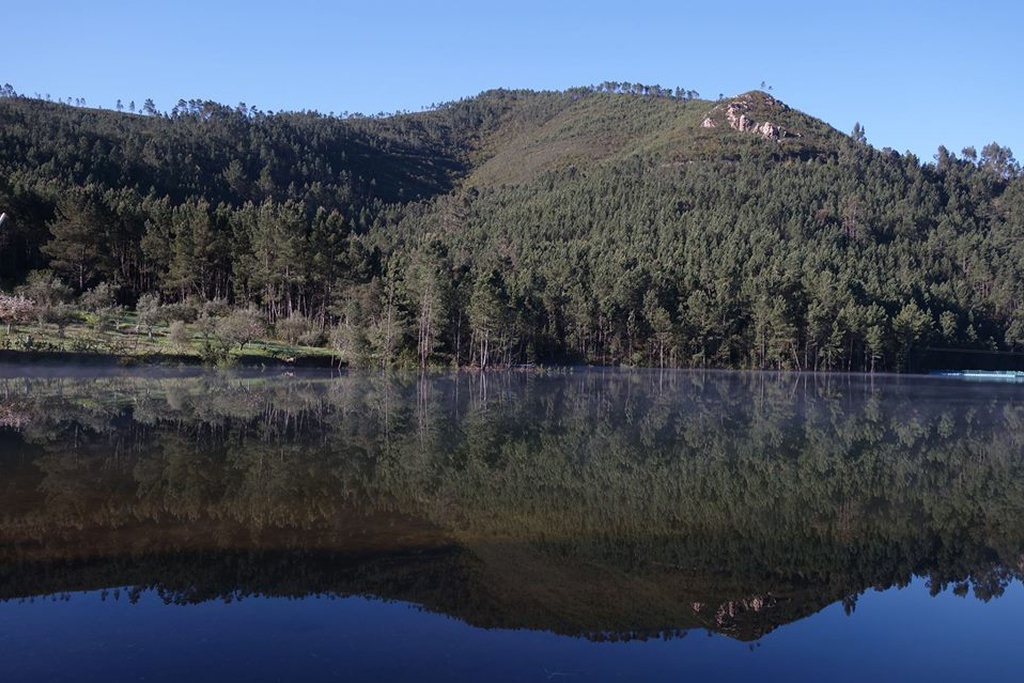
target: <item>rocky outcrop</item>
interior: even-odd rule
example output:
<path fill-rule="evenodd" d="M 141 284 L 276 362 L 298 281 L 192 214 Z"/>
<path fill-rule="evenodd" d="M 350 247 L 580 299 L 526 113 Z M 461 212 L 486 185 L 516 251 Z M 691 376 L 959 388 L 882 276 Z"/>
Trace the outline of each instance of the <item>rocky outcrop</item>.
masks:
<path fill-rule="evenodd" d="M 766 139 L 777 140 L 785 134 L 785 131 L 781 128 L 767 121 L 755 127 L 756 132 Z"/>
<path fill-rule="evenodd" d="M 741 131 L 748 131 L 756 128 L 756 123 L 742 112 L 745 110 L 741 103 L 734 102 L 727 107 L 726 112 L 726 118 L 732 128 Z"/>
<path fill-rule="evenodd" d="M 758 121 L 754 118 L 752 110 L 765 111 L 785 111 L 788 107 L 769 95 L 762 93 L 749 93 L 718 105 L 710 111 L 701 123 L 701 128 L 716 128 L 721 120 L 734 130 L 757 134 L 766 139 L 776 141 L 789 137 L 802 137 L 799 133 L 793 132 L 769 120 Z"/>

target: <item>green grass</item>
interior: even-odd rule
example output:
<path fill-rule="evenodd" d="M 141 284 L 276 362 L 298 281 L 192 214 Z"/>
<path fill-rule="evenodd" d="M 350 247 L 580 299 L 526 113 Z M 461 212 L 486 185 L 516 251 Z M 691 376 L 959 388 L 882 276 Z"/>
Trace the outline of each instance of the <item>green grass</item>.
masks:
<path fill-rule="evenodd" d="M 786 158 L 820 157 L 835 148 L 840 134 L 826 124 L 776 101 L 765 93 L 753 92 L 718 102 L 703 100 L 681 100 L 614 94 L 592 94 L 543 119 L 517 122 L 497 129 L 486 136 L 481 145 L 481 155 L 467 182 L 482 187 L 527 183 L 546 172 L 562 170 L 572 166 L 584 171 L 601 164 L 614 164 L 633 157 L 658 160 L 666 164 L 726 158 L 742 150 L 752 149 Z M 769 121 L 788 130 L 792 136 L 776 141 L 763 140 L 756 133 L 735 131 L 725 122 L 725 111 L 730 103 L 741 100 L 747 104 L 746 114 L 758 122 Z M 715 129 L 702 128 L 701 123 L 708 114 L 719 124 Z"/>
<path fill-rule="evenodd" d="M 468 183 L 484 186 L 526 182 L 544 172 L 574 166 L 584 170 L 597 164 L 645 152 L 675 153 L 678 148 L 685 147 L 695 134 L 700 131 L 699 124 L 711 103 L 699 100 L 679 101 L 670 99 L 611 94 L 592 94 L 546 120 L 497 131 L 483 144 L 491 153 L 490 158 L 475 169 Z"/>
<path fill-rule="evenodd" d="M 52 323 L 23 323 L 15 325 L 9 331 L 6 325 L 0 326 L 0 349 L 44 353 L 81 353 L 118 356 L 127 360 L 158 356 L 176 356 L 197 362 L 228 362 L 240 356 L 260 356 L 280 360 L 309 356 L 326 357 L 331 355 L 331 350 L 324 348 L 298 345 L 271 338 L 253 340 L 240 349 L 237 344 L 229 346 L 212 335 L 206 337 L 188 325 L 189 339 L 188 344 L 175 344 L 168 338 L 169 325 L 165 323 L 155 325 L 150 329 L 137 325 L 134 313 L 128 313 L 106 325 L 100 325 L 97 315 L 84 313 L 79 321 L 62 327 Z"/>

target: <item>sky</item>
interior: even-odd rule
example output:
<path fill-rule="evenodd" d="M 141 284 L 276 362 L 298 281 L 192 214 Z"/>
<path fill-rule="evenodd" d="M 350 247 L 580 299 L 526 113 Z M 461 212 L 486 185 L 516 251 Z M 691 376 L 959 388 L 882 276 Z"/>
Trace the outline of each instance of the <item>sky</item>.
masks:
<path fill-rule="evenodd" d="M 930 162 L 941 144 L 954 152 L 995 141 L 1024 158 L 1024 125 L 1016 114 L 1024 108 L 1019 42 L 1024 25 L 1024 4 L 1017 0 L 810 2 L 686 1 L 522 0 L 512 3 L 454 0 L 275 1 L 187 0 L 159 3 L 116 0 L 70 1 L 28 0 L 8 3 L 0 17 L 0 84 L 9 83 L 21 94 L 84 99 L 87 105 L 114 108 L 116 102 L 153 100 L 160 111 L 170 110 L 179 99 L 211 100 L 232 105 L 242 102 L 265 111 L 316 110 L 323 113 L 417 111 L 432 104 L 468 97 L 490 88 L 562 89 L 614 80 L 694 89 L 706 100 L 767 86 L 777 98 L 848 133 L 859 121 L 871 145 L 912 152 Z"/>

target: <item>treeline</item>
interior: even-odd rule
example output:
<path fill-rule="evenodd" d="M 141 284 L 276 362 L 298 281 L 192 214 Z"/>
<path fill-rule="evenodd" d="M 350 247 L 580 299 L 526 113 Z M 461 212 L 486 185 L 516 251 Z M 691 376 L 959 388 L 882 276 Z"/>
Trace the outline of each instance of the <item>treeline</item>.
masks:
<path fill-rule="evenodd" d="M 652 85 L 624 82 L 606 81 L 592 88 L 597 92 L 613 93 L 681 99 L 696 99 L 701 96 L 697 91 L 685 89 L 681 87 L 667 88 L 656 84 Z"/>
<path fill-rule="evenodd" d="M 759 117 L 781 116 L 796 135 L 782 143 L 727 129 L 701 130 L 699 120 L 711 106 L 684 89 L 611 82 L 561 93 L 496 90 L 417 114 L 341 118 L 309 112 L 273 114 L 197 100 L 182 101 L 168 114 L 138 115 L 73 107 L 23 98 L 10 89 L 0 100 L 0 208 L 12 217 L 0 232 L 0 285 L 32 297 L 44 315 L 50 303 L 104 287 L 124 306 L 155 297 L 190 325 L 207 301 L 254 309 L 272 326 L 288 321 L 358 365 L 504 365 L 539 362 L 858 370 L 907 370 L 916 350 L 931 347 L 1016 352 L 1024 350 L 1024 182 L 1010 150 L 995 144 L 956 155 L 941 148 L 933 163 L 871 147 L 790 110 L 758 112 Z M 529 168 L 524 179 L 503 168 Z"/>

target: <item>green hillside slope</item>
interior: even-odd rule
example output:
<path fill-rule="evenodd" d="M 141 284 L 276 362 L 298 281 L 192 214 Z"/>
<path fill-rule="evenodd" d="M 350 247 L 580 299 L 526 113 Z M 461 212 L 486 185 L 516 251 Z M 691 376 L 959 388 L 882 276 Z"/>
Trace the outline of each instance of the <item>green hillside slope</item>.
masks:
<path fill-rule="evenodd" d="M 759 91 L 711 102 L 655 86 L 606 84 L 560 92 L 495 90 L 419 113 L 341 118 L 313 113 L 271 113 L 192 100 L 165 114 L 140 115 L 72 107 L 14 96 L 0 97 L 0 208 L 12 216 L 0 238 L 0 286 L 24 290 L 44 316 L 62 291 L 77 297 L 103 286 L 123 305 L 158 297 L 167 317 L 196 325 L 206 301 L 221 298 L 330 343 L 349 363 L 369 365 L 503 365 L 526 362 L 571 362 L 865 370 L 913 370 L 925 348 L 1003 352 L 997 363 L 1019 365 L 1024 344 L 1024 181 L 1011 151 L 994 143 L 956 156 L 941 148 L 934 163 L 869 146 Z"/>

